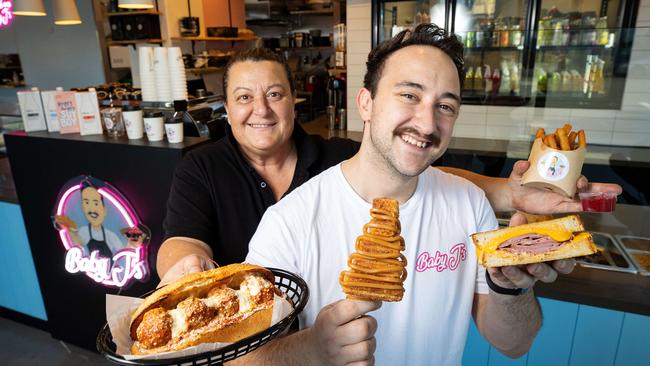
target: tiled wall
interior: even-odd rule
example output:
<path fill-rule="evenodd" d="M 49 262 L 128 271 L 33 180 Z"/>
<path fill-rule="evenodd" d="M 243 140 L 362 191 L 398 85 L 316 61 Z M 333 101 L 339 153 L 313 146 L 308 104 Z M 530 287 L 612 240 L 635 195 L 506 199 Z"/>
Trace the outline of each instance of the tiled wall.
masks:
<path fill-rule="evenodd" d="M 610 145 L 650 146 L 650 0 L 641 0 L 637 20 L 637 25 L 621 110 L 600 110 L 553 108 L 477 106 L 463 105 L 454 130 L 454 136 L 461 137 L 493 138 L 504 139 L 529 139 L 538 127 L 557 128 L 566 121 L 570 121 L 576 129 L 586 129 L 590 143 Z M 347 58 L 348 66 L 348 130 L 361 131 L 363 127 L 356 106 L 356 94 L 362 84 L 366 58 L 371 46 L 371 5 L 369 0 L 352 0 L 347 2 L 348 50 Z"/>

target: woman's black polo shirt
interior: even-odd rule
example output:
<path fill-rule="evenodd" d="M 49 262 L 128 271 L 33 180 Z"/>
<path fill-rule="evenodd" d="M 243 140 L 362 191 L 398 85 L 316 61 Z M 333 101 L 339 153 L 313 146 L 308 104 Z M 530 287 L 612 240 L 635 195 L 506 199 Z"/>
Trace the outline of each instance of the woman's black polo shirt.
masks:
<path fill-rule="evenodd" d="M 215 261 L 221 265 L 244 261 L 248 250 L 248 244 L 267 208 L 277 202 L 271 189 L 242 156 L 230 127 L 226 125 L 226 136 L 216 142 L 193 150 L 186 155 L 176 168 L 167 207 L 166 217 L 164 222 L 165 238 L 180 236 L 198 239 L 210 245 L 213 251 Z M 298 159 L 292 181 L 287 193 L 328 168 L 353 156 L 359 150 L 359 143 L 350 140 L 337 138 L 326 140 L 319 136 L 306 134 L 300 125 L 296 124 L 292 135 L 297 149 Z"/>

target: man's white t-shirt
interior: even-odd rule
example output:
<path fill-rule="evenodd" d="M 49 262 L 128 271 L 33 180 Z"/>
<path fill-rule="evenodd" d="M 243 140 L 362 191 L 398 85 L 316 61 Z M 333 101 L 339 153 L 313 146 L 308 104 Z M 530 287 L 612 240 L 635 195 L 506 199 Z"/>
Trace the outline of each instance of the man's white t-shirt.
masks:
<path fill-rule="evenodd" d="M 429 168 L 419 176 L 416 191 L 410 199 L 400 207 L 401 234 L 405 241 L 405 256 L 408 262 L 404 296 L 401 302 L 384 302 L 380 309 L 370 313 L 378 322 L 376 358 L 377 365 L 460 365 L 468 330 L 474 294 L 488 292 L 483 269 L 478 266 L 474 246 L 469 235 L 474 233 L 497 228 L 496 218 L 483 192 L 468 181 L 435 168 Z M 310 291 L 309 301 L 300 317 L 301 328 L 312 326 L 322 307 L 345 297 L 339 284 L 339 273 L 346 268 L 349 254 L 355 251 L 355 241 L 370 218 L 371 205 L 363 200 L 346 181 L 339 164 L 325 171 L 299 187 L 266 211 L 250 243 L 246 262 L 288 270 L 302 277 L 308 284 Z"/>
<path fill-rule="evenodd" d="M 91 238 L 100 241 L 105 241 L 108 247 L 114 255 L 118 251 L 126 246 L 114 232 L 106 228 L 102 229 L 98 229 L 92 228 L 89 224 L 79 229 L 78 233 L 82 241 L 84 249 Z"/>

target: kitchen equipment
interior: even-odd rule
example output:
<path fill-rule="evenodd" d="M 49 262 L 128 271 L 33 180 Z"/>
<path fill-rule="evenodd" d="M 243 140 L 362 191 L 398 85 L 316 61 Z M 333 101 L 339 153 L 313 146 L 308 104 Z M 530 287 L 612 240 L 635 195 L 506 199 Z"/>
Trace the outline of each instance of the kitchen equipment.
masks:
<path fill-rule="evenodd" d="M 188 37 L 197 37 L 200 33 L 200 23 L 198 17 L 194 17 L 188 16 L 189 17 L 184 17 L 179 20 L 180 32 L 181 36 Z"/>
<path fill-rule="evenodd" d="M 617 238 L 633 264 L 637 267 L 639 275 L 650 276 L 650 238 L 625 235 L 617 235 Z"/>
<path fill-rule="evenodd" d="M 209 37 L 221 37 L 234 38 L 238 36 L 238 28 L 236 27 L 224 26 L 220 26 L 218 27 L 208 27 L 207 29 L 207 33 Z"/>
<path fill-rule="evenodd" d="M 593 255 L 577 258 L 577 262 L 584 267 L 623 272 L 632 273 L 636 273 L 637 272 L 626 253 L 621 248 L 613 237 L 606 233 L 596 232 L 592 232 L 593 241 L 598 248 L 598 252 Z"/>

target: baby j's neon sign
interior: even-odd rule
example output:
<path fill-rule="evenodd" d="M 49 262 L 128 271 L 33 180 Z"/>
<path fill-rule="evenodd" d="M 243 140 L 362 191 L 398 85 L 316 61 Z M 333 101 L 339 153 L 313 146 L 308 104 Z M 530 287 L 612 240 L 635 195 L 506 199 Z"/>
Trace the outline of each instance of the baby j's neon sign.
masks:
<path fill-rule="evenodd" d="M 107 286 L 122 287 L 128 286 L 133 280 L 146 281 L 149 275 L 147 260 L 147 245 L 151 236 L 148 228 L 141 223 L 135 211 L 125 196 L 107 182 L 88 176 L 78 176 L 67 182 L 60 191 L 53 213 L 53 222 L 61 242 L 66 250 L 65 269 L 71 273 L 83 273 L 95 281 Z"/>
<path fill-rule="evenodd" d="M 0 0 L 0 28 L 2 28 L 8 26 L 12 21 L 14 16 L 12 10 L 12 2 L 9 0 Z"/>

